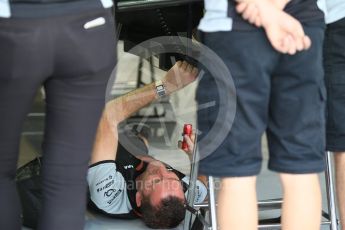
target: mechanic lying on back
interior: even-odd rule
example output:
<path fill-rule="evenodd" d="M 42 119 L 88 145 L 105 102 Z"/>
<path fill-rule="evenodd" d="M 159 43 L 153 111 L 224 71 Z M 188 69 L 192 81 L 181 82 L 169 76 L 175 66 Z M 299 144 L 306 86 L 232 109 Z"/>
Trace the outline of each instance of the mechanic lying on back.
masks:
<path fill-rule="evenodd" d="M 167 73 L 164 79 L 135 90 L 111 101 L 105 107 L 98 129 L 87 177 L 90 197 L 89 202 L 89 208 L 100 213 L 116 218 L 123 218 L 127 219 L 142 218 L 145 224 L 151 228 L 173 228 L 179 225 L 184 218 L 185 212 L 185 193 L 189 182 L 189 178 L 166 164 L 147 155 L 147 132 L 132 133 L 121 140 L 118 129 L 118 124 L 126 119 L 131 115 L 161 96 L 170 94 L 182 88 L 195 80 L 198 74 L 198 70 L 186 62 L 177 62 Z M 198 180 L 195 204 L 203 201 L 207 195 L 205 184 Z M 134 149 L 129 151 L 128 144 L 123 143 L 129 140 Z M 205 177 L 199 176 L 200 180 L 205 181 Z M 193 148 L 189 139 L 190 149 Z"/>

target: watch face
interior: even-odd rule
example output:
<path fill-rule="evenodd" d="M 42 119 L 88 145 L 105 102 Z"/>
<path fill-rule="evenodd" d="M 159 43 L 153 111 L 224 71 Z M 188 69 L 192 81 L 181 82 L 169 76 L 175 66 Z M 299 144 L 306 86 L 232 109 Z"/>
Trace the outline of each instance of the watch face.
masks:
<path fill-rule="evenodd" d="M 162 85 L 158 85 L 160 86 L 157 86 L 157 90 L 161 91 L 165 89 L 164 88 Z"/>

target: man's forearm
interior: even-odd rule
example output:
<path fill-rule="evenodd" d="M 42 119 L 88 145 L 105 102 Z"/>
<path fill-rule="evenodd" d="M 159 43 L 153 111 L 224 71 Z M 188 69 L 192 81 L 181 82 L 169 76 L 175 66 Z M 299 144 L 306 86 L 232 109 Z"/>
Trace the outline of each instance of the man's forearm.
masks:
<path fill-rule="evenodd" d="M 107 104 L 106 109 L 110 115 L 110 119 L 119 123 L 124 120 L 130 117 L 134 113 L 138 111 L 152 102 L 157 99 L 155 83 L 152 83 L 137 89 L 115 99 Z"/>
<path fill-rule="evenodd" d="M 117 125 L 122 121 L 129 117 L 129 116 L 153 101 L 156 99 L 155 83 L 150 84 L 130 92 L 113 100 L 108 102 L 100 120 L 96 136 L 93 152 L 91 159 L 91 164 L 104 160 L 116 160 L 117 139 Z"/>
<path fill-rule="evenodd" d="M 108 118 L 110 121 L 119 123 L 124 120 L 130 117 L 134 113 L 138 111 L 158 98 L 156 91 L 155 83 L 152 83 L 145 86 L 130 92 L 107 103 L 106 107 L 106 111 Z M 168 95 L 180 89 L 189 84 L 195 80 L 198 73 L 198 70 L 194 67 L 186 62 L 177 62 L 166 74 L 162 81 L 165 88 L 165 94 Z"/>
<path fill-rule="evenodd" d="M 113 125 L 109 122 L 108 122 L 106 117 L 103 112 L 102 116 L 99 123 L 96 135 L 92 153 L 90 164 L 92 164 L 96 163 L 100 161 L 109 160 L 115 160 L 116 158 L 116 152 L 118 144 L 118 138 L 117 125 Z"/>
<path fill-rule="evenodd" d="M 95 141 L 91 159 L 91 164 L 101 161 L 106 160 L 115 160 L 117 151 L 118 140 L 118 136 L 117 127 L 119 123 L 144 106 L 151 102 L 156 98 L 155 91 L 155 87 L 154 83 L 142 87 L 126 94 L 107 103 L 102 115 L 99 123 Z"/>

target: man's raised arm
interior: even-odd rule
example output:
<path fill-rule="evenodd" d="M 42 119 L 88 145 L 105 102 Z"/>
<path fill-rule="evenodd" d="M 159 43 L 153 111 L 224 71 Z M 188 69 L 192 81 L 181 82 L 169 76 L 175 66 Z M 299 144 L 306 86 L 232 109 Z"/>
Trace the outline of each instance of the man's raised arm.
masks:
<path fill-rule="evenodd" d="M 128 93 L 109 102 L 106 107 L 107 114 L 109 121 L 115 121 L 120 122 L 126 119 L 131 115 L 152 102 L 159 97 L 156 92 L 156 83 L 152 83 L 137 89 Z M 162 80 L 167 96 L 168 95 L 182 88 L 195 80 L 197 76 L 198 72 L 197 68 L 196 68 L 184 61 L 183 62 L 179 61 L 167 72 L 165 76 Z"/>
<path fill-rule="evenodd" d="M 91 159 L 91 164 L 101 161 L 108 160 L 116 160 L 116 153 L 118 142 L 118 136 L 117 127 L 119 123 L 128 118 L 134 113 L 138 111 L 160 97 L 157 94 L 156 83 L 152 83 L 132 91 L 109 102 L 106 105 L 99 123 Z M 181 89 L 195 80 L 198 74 L 198 69 L 184 61 L 183 62 L 179 61 L 169 70 L 161 81 L 164 87 L 163 94 L 168 95 L 180 89 Z"/>

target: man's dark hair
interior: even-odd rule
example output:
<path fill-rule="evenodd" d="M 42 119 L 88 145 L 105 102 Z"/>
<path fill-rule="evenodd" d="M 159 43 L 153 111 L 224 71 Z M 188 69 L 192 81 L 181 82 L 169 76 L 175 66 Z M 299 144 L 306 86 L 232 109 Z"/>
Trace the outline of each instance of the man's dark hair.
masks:
<path fill-rule="evenodd" d="M 185 207 L 184 205 L 185 201 L 173 196 L 169 196 L 169 197 L 162 199 L 158 206 L 154 206 L 152 205 L 149 198 L 145 198 L 143 199 L 141 208 L 142 218 L 145 224 L 149 227 L 155 229 L 168 229 L 177 227 L 181 223 L 185 216 Z"/>

